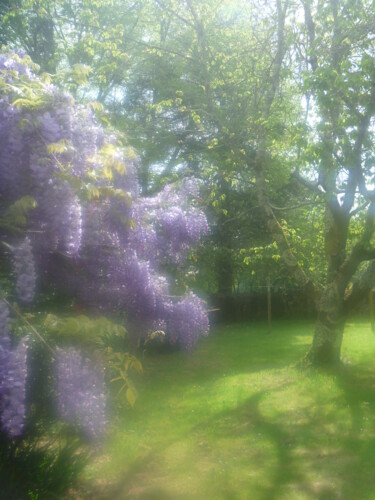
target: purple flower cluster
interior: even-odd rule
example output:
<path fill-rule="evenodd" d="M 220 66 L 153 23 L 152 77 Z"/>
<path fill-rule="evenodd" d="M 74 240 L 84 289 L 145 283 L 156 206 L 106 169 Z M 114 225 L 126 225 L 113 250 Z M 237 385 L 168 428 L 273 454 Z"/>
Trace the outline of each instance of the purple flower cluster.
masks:
<path fill-rule="evenodd" d="M 168 297 L 168 284 L 166 278 L 156 273 L 151 267 L 149 262 L 139 260 L 136 253 L 134 251 L 131 255 L 126 255 L 121 263 L 120 268 L 115 267 L 121 272 L 118 274 L 119 282 L 123 287 L 121 295 L 130 313 L 133 317 L 147 319 L 147 322 L 160 318 L 165 312 L 166 304 L 166 297 Z M 118 265 L 118 261 L 114 264 Z"/>
<path fill-rule="evenodd" d="M 21 302 L 28 303 L 32 302 L 35 290 L 36 276 L 35 268 L 30 239 L 27 236 L 22 243 L 12 248 L 13 259 L 14 263 L 14 268 L 16 276 L 16 289 L 18 297 Z"/>
<path fill-rule="evenodd" d="M 106 402 L 104 382 L 104 374 L 100 367 L 91 360 L 84 357 L 80 352 L 73 348 L 58 349 L 56 363 L 57 393 L 59 413 L 61 418 L 72 425 L 76 425 L 91 438 L 96 438 L 104 434 L 106 422 L 105 413 Z"/>
<path fill-rule="evenodd" d="M 168 332 L 170 340 L 174 343 L 178 342 L 181 348 L 186 351 L 191 351 L 195 346 L 197 341 L 201 335 L 207 336 L 209 332 L 209 324 L 204 301 L 191 292 L 181 300 L 173 304 L 168 322 Z"/>
<path fill-rule="evenodd" d="M 198 244 L 202 237 L 208 233 L 208 225 L 206 217 L 200 208 L 194 205 L 198 198 L 199 185 L 197 179 L 185 179 L 181 185 L 168 185 L 156 196 L 148 198 L 140 198 L 134 203 L 132 216 L 135 223 L 130 235 L 131 246 L 136 249 L 138 255 L 142 258 L 159 264 L 180 264 L 185 261 L 190 248 Z"/>
<path fill-rule="evenodd" d="M 22 76 L 26 76 L 30 79 L 34 79 L 34 75 L 28 64 L 25 64 L 25 52 L 22 50 L 18 50 L 17 52 L 13 52 L 11 58 L 9 53 L 0 54 L 0 71 L 8 72 L 7 80 L 11 82 L 13 79 L 17 79 Z"/>
<path fill-rule="evenodd" d="M 199 243 L 201 237 L 208 232 L 207 220 L 202 211 L 191 203 L 192 194 L 197 198 L 198 182 L 188 179 L 180 186 L 168 186 L 156 196 L 151 198 L 135 198 L 131 206 L 131 225 L 115 223 L 114 211 L 126 216 L 125 222 L 129 216 L 128 205 L 121 206 L 121 202 L 112 200 L 107 203 L 86 205 L 84 233 L 81 250 L 81 286 L 75 287 L 79 300 L 87 305 L 97 302 L 102 307 L 115 308 L 126 311 L 128 316 L 137 326 L 138 334 L 140 338 L 156 324 L 164 325 L 163 330 L 169 331 L 166 325 L 177 300 L 171 296 L 167 279 L 160 275 L 160 268 L 166 264 L 180 264 L 184 262 L 191 247 Z M 207 331 L 207 314 L 203 306 L 198 306 L 199 298 L 195 301 L 187 299 L 184 303 L 185 309 L 192 308 L 190 317 L 195 318 L 193 337 L 197 339 Z M 184 322 L 175 322 L 173 326 L 173 336 L 187 335 L 182 326 Z M 94 288 L 83 278 L 88 276 L 95 283 Z M 183 339 L 180 346 L 187 344 Z"/>
<path fill-rule="evenodd" d="M 0 55 L 0 78 L 12 83 L 12 87 L 2 87 L 0 94 L 0 218 L 10 205 L 27 195 L 36 200 L 36 207 L 28 216 L 28 223 L 32 228 L 32 242 L 27 238 L 13 250 L 17 294 L 22 302 L 31 302 L 34 296 L 36 275 L 42 284 L 45 279 L 57 286 L 64 286 L 82 305 L 126 310 L 128 317 L 139 326 L 140 336 L 156 325 L 166 331 L 167 336 L 186 350 L 192 349 L 199 337 L 208 333 L 208 322 L 204 303 L 192 293 L 184 298 L 172 298 L 167 280 L 160 272 L 168 266 L 182 265 L 191 249 L 208 231 L 207 220 L 199 205 L 199 182 L 194 179 L 185 179 L 178 185 L 167 185 L 156 197 L 138 197 L 137 160 L 118 147 L 115 135 L 107 136 L 90 110 L 74 103 L 73 98 L 49 84 L 44 84 L 30 70 L 20 56 Z M 59 408 L 66 421 L 79 423 L 91 436 L 100 433 L 103 428 L 105 403 L 102 376 L 77 350 L 60 350 L 57 364 Z M 21 387 L 25 371 L 25 348 L 23 343 L 10 356 L 9 337 L 2 333 L 2 357 L 10 361 L 2 363 L 2 389 L 4 409 L 2 415 L 9 422 L 16 387 Z M 17 84 L 26 85 L 28 77 L 35 87 L 40 82 L 39 94 L 44 96 L 39 107 L 17 107 L 12 104 L 17 95 Z M 19 404 L 23 397 L 21 390 Z"/>
<path fill-rule="evenodd" d="M 33 188 L 32 195 L 37 201 L 37 208 L 34 219 L 43 229 L 44 233 L 43 241 L 46 246 L 56 249 L 63 253 L 70 255 L 77 253 L 80 247 L 82 232 L 82 222 L 81 207 L 74 188 L 72 184 L 75 177 L 79 177 L 84 170 L 79 163 L 75 163 L 75 171 L 71 166 L 73 146 L 71 139 L 72 133 L 70 119 L 72 115 L 66 112 L 69 107 L 65 102 L 64 110 L 59 109 L 64 103 L 57 95 L 54 111 L 45 112 L 39 116 L 37 124 L 29 135 L 35 138 L 30 156 L 30 176 Z M 48 153 L 48 146 L 65 140 L 66 151 L 62 153 Z M 68 173 L 68 180 L 65 178 Z M 65 121 L 61 121 L 62 116 Z"/>
<path fill-rule="evenodd" d="M 39 82 L 45 99 L 39 108 L 30 110 L 26 107 L 18 108 L 11 103 L 18 97 L 16 84 L 10 90 L 5 88 L 0 96 L 0 194 L 2 198 L 0 206 L 0 215 L 11 204 L 26 195 L 32 196 L 37 201 L 37 208 L 33 212 L 30 223 L 42 231 L 39 241 L 35 241 L 36 246 L 43 247 L 48 252 L 55 250 L 67 255 L 77 255 L 80 248 L 84 224 L 82 205 L 77 196 L 76 188 L 90 169 L 101 168 L 99 160 L 96 168 L 92 163 L 92 159 L 96 157 L 104 140 L 103 129 L 96 123 L 93 112 L 84 107 L 75 105 L 72 97 L 59 91 L 55 86 Z M 28 79 L 38 81 L 22 57 L 10 53 L 0 55 L 1 78 L 6 81 L 16 83 L 22 74 L 24 84 Z"/>
<path fill-rule="evenodd" d="M 9 315 L 7 305 L 2 301 L 0 301 L 0 415 L 1 429 L 13 438 L 22 434 L 24 426 L 25 412 L 25 402 L 27 371 L 27 338 L 23 339 L 16 348 L 12 348 L 10 343 L 8 321 Z"/>
<path fill-rule="evenodd" d="M 20 187 L 23 183 L 22 175 L 24 171 L 23 133 L 18 126 L 20 115 L 19 111 L 10 104 L 9 96 L 0 96 L 0 142 L 1 154 L 0 173 L 1 171 L 0 193 L 4 200 L 12 200 L 12 198 L 19 196 Z"/>

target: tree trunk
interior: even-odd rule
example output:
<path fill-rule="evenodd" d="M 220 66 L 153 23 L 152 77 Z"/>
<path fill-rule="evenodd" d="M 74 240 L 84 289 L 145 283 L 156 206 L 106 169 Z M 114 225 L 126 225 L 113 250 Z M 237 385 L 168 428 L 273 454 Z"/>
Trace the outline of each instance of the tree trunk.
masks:
<path fill-rule="evenodd" d="M 316 365 L 333 365 L 339 363 L 345 321 L 344 308 L 344 294 L 340 292 L 336 283 L 332 282 L 326 286 L 321 296 L 318 306 L 318 316 L 315 327 L 313 342 L 307 357 L 307 362 Z"/>

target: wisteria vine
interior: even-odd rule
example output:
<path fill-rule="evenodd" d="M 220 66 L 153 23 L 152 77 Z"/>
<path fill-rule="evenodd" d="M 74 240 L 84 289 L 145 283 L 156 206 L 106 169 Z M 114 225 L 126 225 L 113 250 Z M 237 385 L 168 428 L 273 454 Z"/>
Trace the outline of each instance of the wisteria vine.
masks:
<path fill-rule="evenodd" d="M 21 53 L 2 53 L 0 57 L 0 221 L 6 220 L 14 207 L 25 199 L 32 199 L 34 204 L 21 221 L 15 222 L 18 231 L 8 230 L 6 225 L 0 225 L 2 243 L 11 261 L 17 296 L 20 303 L 31 304 L 47 283 L 64 288 L 84 307 L 94 307 L 114 311 L 125 311 L 139 338 L 145 337 L 150 330 L 162 328 L 169 340 L 186 350 L 192 350 L 200 336 L 208 334 L 208 320 L 204 302 L 192 293 L 185 297 L 172 297 L 167 277 L 160 272 L 168 266 L 180 266 L 185 262 L 191 247 L 197 245 L 208 230 L 207 220 L 198 203 L 199 182 L 195 179 L 186 179 L 178 185 L 166 186 L 157 196 L 145 198 L 138 196 L 137 157 L 123 149 L 114 133 L 107 134 L 97 121 L 91 109 L 75 103 L 72 97 L 38 76 L 32 63 Z M 104 430 L 105 406 L 102 370 L 97 371 L 84 355 L 73 349 L 56 349 L 56 373 L 59 414 L 67 420 L 79 422 L 92 437 Z M 22 433 L 24 422 L 25 381 L 27 376 L 27 340 L 22 340 L 17 347 L 11 346 L 8 324 L 9 312 L 5 303 L 0 301 L 0 406 L 1 428 L 13 437 Z"/>

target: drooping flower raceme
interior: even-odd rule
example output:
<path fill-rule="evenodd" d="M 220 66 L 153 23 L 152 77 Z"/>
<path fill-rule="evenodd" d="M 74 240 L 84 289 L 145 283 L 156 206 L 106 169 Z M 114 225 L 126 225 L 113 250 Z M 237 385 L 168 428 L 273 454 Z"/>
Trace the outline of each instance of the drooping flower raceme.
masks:
<path fill-rule="evenodd" d="M 26 380 L 27 378 L 27 338 L 23 339 L 16 348 L 12 348 L 9 335 L 8 319 L 9 315 L 8 308 L 4 301 L 0 300 L 0 415 L 1 429 L 11 437 L 16 437 L 21 435 L 24 427 L 25 411 Z"/>
<path fill-rule="evenodd" d="M 183 350 L 190 351 L 195 347 L 196 343 L 201 335 L 207 336 L 209 332 L 209 325 L 204 301 L 191 292 L 191 293 L 178 302 L 174 303 L 169 316 L 168 327 L 169 335 L 173 343 L 179 341 L 180 346 Z"/>
<path fill-rule="evenodd" d="M 14 263 L 14 268 L 16 276 L 16 289 L 18 297 L 21 302 L 28 303 L 32 302 L 35 290 L 36 276 L 35 268 L 30 239 L 27 236 L 22 243 L 12 248 L 12 251 Z"/>
<path fill-rule="evenodd" d="M 26 391 L 27 369 L 27 338 L 24 338 L 19 344 L 16 349 L 9 349 L 6 364 L 6 373 L 1 385 L 1 427 L 12 437 L 20 436 L 23 432 L 25 415 L 25 401 Z"/>
<path fill-rule="evenodd" d="M 198 244 L 201 239 L 208 231 L 208 225 L 206 217 L 199 207 L 193 205 L 197 197 L 198 183 L 196 179 L 186 179 L 179 185 L 168 185 L 154 197 L 140 198 L 132 205 L 132 217 L 134 221 L 133 229 L 130 234 L 130 241 L 140 258 L 161 264 L 180 264 L 185 261 L 189 251 L 192 247 Z"/>
<path fill-rule="evenodd" d="M 100 436 L 104 433 L 106 420 L 106 402 L 104 382 L 104 374 L 100 367 L 91 360 L 85 357 L 77 350 L 73 347 L 64 349 L 58 349 L 56 362 L 57 394 L 59 413 L 62 419 L 71 424 L 78 426 L 89 438 L 96 438 Z"/>

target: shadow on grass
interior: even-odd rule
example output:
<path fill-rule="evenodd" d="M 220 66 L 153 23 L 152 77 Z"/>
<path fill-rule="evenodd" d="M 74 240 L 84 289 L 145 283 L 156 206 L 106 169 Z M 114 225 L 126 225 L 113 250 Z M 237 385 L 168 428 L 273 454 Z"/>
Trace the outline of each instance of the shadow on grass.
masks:
<path fill-rule="evenodd" d="M 375 463 L 375 370 L 342 365 L 336 372 L 336 379 L 344 394 L 346 403 L 350 411 L 351 421 L 351 432 L 341 438 L 347 452 L 352 457 L 343 477 L 349 477 L 351 481 L 345 481 L 345 498 L 371 498 L 375 491 L 375 480 L 373 468 Z"/>
<path fill-rule="evenodd" d="M 281 498 L 342 499 L 360 499 L 371 498 L 375 490 L 375 480 L 373 472 L 375 457 L 374 421 L 372 420 L 371 436 L 367 438 L 363 425 L 369 410 L 373 415 L 375 408 L 375 373 L 361 372 L 360 374 L 353 370 L 340 371 L 339 380 L 350 409 L 352 427 L 349 433 L 337 435 L 329 450 L 324 450 L 326 443 L 319 431 L 319 422 L 315 422 L 311 419 L 302 425 L 288 421 L 284 418 L 277 421 L 268 419 L 263 415 L 259 406 L 267 393 L 263 391 L 256 393 L 240 406 L 233 410 L 222 412 L 209 422 L 202 423 L 199 429 L 209 432 L 213 425 L 224 439 L 236 439 L 242 437 L 245 443 L 250 435 L 261 435 L 273 446 L 276 459 L 266 485 L 257 485 L 257 493 L 247 492 L 254 498 L 268 500 Z M 260 453 L 257 459 L 258 465 L 266 469 L 269 464 L 269 455 Z M 307 455 L 301 457 L 296 453 L 297 447 L 303 445 Z M 362 410 L 364 404 L 367 411 Z"/>
<path fill-rule="evenodd" d="M 282 329 L 275 328 L 271 335 L 253 328 L 248 331 L 243 328 L 225 329 L 205 340 L 194 353 L 188 355 L 181 353 L 169 353 L 146 355 L 144 359 L 145 378 L 139 387 L 140 397 L 132 416 L 134 420 L 145 415 L 161 412 L 164 406 L 169 409 L 169 401 L 180 398 L 188 386 L 194 387 L 198 398 L 210 383 L 225 376 L 236 374 L 260 372 L 264 370 L 282 368 L 297 362 L 305 352 L 311 333 L 306 331 L 305 324 L 299 331 L 294 324 L 285 323 Z M 121 474 L 121 480 L 116 484 L 99 487 L 103 491 L 87 492 L 87 498 L 103 499 L 108 498 L 172 498 L 169 492 L 160 490 L 159 486 L 152 487 L 153 473 L 160 474 L 158 459 L 169 447 L 174 446 L 187 437 L 174 435 L 174 439 L 164 435 L 161 444 L 125 466 Z M 291 464 L 289 447 L 290 436 L 282 426 L 276 426 L 262 417 L 258 405 L 263 397 L 263 392 L 250 397 L 249 402 L 231 412 L 215 414 L 215 421 L 208 421 L 203 417 L 204 422 L 196 430 L 219 425 L 217 421 L 230 415 L 234 428 L 238 427 L 238 421 L 245 420 L 248 412 L 252 413 L 254 424 L 258 430 L 275 443 L 278 451 L 280 467 L 274 487 L 270 487 L 264 494 L 264 498 L 275 496 L 279 483 L 286 484 L 293 478 L 299 478 L 297 468 Z M 230 491 L 227 484 L 224 491 L 218 491 L 218 498 L 236 498 L 237 491 Z M 231 431 L 229 427 L 222 432 L 230 437 Z"/>
<path fill-rule="evenodd" d="M 306 325 L 285 322 L 270 335 L 264 330 L 238 328 L 225 328 L 204 341 L 190 356 L 179 353 L 159 355 L 145 359 L 146 379 L 132 419 L 153 432 L 153 423 L 155 419 L 157 432 L 166 432 L 153 441 L 152 449 L 124 465 L 120 481 L 116 484 L 102 485 L 102 494 L 97 490 L 84 497 L 93 499 L 120 498 L 164 499 L 177 498 L 215 498 L 222 499 L 250 498 L 263 500 L 280 499 L 365 499 L 373 497 L 375 490 L 373 467 L 375 463 L 375 370 L 358 367 L 344 367 L 328 374 L 327 379 L 318 372 L 310 375 L 308 371 L 284 374 L 280 372 L 268 373 L 255 378 L 262 386 L 246 399 L 241 399 L 235 407 L 223 408 L 208 416 L 205 404 L 210 395 L 207 391 L 212 382 L 229 375 L 252 373 L 283 368 L 297 363 L 306 351 L 311 335 L 311 328 L 306 329 Z M 184 419 L 185 425 L 171 429 L 158 424 L 173 407 L 180 404 L 181 397 L 190 385 L 189 405 L 182 406 L 182 412 L 173 414 Z M 186 495 L 187 466 L 196 473 L 202 465 L 206 467 L 199 478 L 192 478 L 191 488 L 202 488 L 202 494 Z M 185 493 L 180 496 L 171 494 L 180 479 L 185 480 Z M 193 408 L 196 412 L 199 404 L 199 421 L 190 416 Z M 189 456 L 185 457 L 180 449 L 188 449 Z M 291 398 L 291 402 L 282 400 L 282 394 Z M 247 471 L 252 468 L 253 476 L 247 476 Z M 170 470 L 166 470 L 166 464 L 172 465 Z M 179 463 L 175 466 L 172 457 Z"/>
<path fill-rule="evenodd" d="M 147 355 L 143 358 L 145 373 L 144 382 L 155 387 L 155 378 L 158 382 L 158 388 L 164 390 L 163 382 L 168 383 L 168 393 L 174 388 L 180 393 L 186 385 L 209 382 L 225 375 L 233 375 L 243 373 L 252 373 L 272 369 L 279 369 L 296 364 L 306 354 L 312 333 L 306 328 L 306 324 L 296 325 L 294 323 L 285 321 L 284 323 L 279 322 L 271 334 L 267 334 L 267 328 L 262 322 L 259 329 L 257 325 L 249 328 L 244 325 L 236 325 L 233 329 L 226 327 L 217 329 L 206 339 L 199 344 L 197 350 L 189 354 L 178 352 L 161 354 Z M 174 377 L 169 377 L 172 370 Z"/>
<path fill-rule="evenodd" d="M 152 487 L 147 480 L 155 462 L 160 453 L 160 449 L 149 452 L 136 460 L 123 472 L 121 481 L 113 485 L 101 488 L 101 492 L 97 488 L 95 492 L 92 490 L 87 492 L 85 498 L 98 500 L 117 499 L 130 499 L 134 498 L 138 499 L 173 500 L 176 498 L 159 486 Z M 145 477 L 146 481 L 142 481 Z"/>
<path fill-rule="evenodd" d="M 322 401 L 316 412 L 306 410 L 303 422 L 290 420 L 297 415 L 286 412 L 269 416 L 265 415 L 262 405 L 272 392 L 278 391 L 289 384 L 282 382 L 271 391 L 259 390 L 235 408 L 219 411 L 211 418 L 205 419 L 190 430 L 195 447 L 202 437 L 215 438 L 233 443 L 233 448 L 229 445 L 223 448 L 229 452 L 229 459 L 236 460 L 236 451 L 242 454 L 249 467 L 255 464 L 261 472 L 259 482 L 257 476 L 246 483 L 246 478 L 241 478 L 242 485 L 237 487 L 233 482 L 233 468 L 221 477 L 215 474 L 215 461 L 219 458 L 216 454 L 220 447 L 207 451 L 207 458 L 213 468 L 212 476 L 202 476 L 199 483 L 206 493 L 205 498 L 232 499 L 249 497 L 262 500 L 294 498 L 302 498 L 326 500 L 371 498 L 375 490 L 375 480 L 372 467 L 375 462 L 375 419 L 370 417 L 375 413 L 375 371 L 345 368 L 330 374 L 337 382 L 340 389 L 340 401 L 331 408 L 325 406 L 330 399 Z M 198 494 L 175 496 L 157 484 L 159 477 L 168 478 L 168 472 L 160 469 L 159 459 L 167 449 L 185 440 L 187 436 L 167 438 L 158 446 L 138 458 L 123 471 L 121 481 L 103 490 L 102 495 L 97 491 L 85 497 L 98 499 L 117 498 L 167 499 L 174 498 L 199 498 Z M 345 426 L 336 425 L 334 413 L 339 410 L 345 411 Z M 248 455 L 242 448 L 236 448 L 239 438 L 248 451 Z M 331 433 L 327 430 L 331 424 L 335 426 Z M 254 443 L 254 437 L 259 436 L 259 442 Z M 242 490 L 247 486 L 251 489 L 247 492 Z M 351 412 L 348 420 L 347 409 Z"/>
<path fill-rule="evenodd" d="M 299 492 L 303 491 L 311 498 L 331 499 L 336 497 L 332 494 L 332 490 L 320 491 L 320 495 L 316 495 L 317 491 L 310 487 L 299 462 L 293 454 L 293 444 L 295 440 L 293 433 L 293 427 L 274 423 L 263 416 L 258 405 L 267 394 L 264 390 L 253 395 L 245 402 L 233 410 L 219 412 L 213 419 L 209 419 L 196 426 L 191 432 L 204 435 L 212 430 L 223 439 L 234 439 L 241 437 L 246 443 L 250 433 L 262 435 L 264 440 L 272 443 L 276 451 L 276 459 L 277 463 L 267 486 L 257 488 L 258 494 L 253 495 L 251 491 L 247 492 L 253 498 L 268 500 L 280 498 L 280 491 L 286 486 L 293 484 L 298 484 Z M 163 445 L 136 460 L 126 471 L 122 476 L 122 480 L 101 494 L 96 494 L 95 499 L 118 498 L 165 499 L 176 498 L 169 493 L 151 485 L 147 481 L 154 468 L 158 468 L 158 458 L 169 446 L 177 444 L 179 439 L 164 441 Z M 222 478 L 216 477 L 215 480 L 205 485 L 204 490 L 211 493 L 205 498 L 236 499 L 241 491 Z M 196 495 L 188 496 L 184 493 L 180 498 L 200 498 Z M 142 481 L 144 473 L 147 487 Z M 258 461 L 263 459 L 258 457 Z M 266 462 L 268 457 L 264 457 Z"/>
<path fill-rule="evenodd" d="M 229 439 L 243 438 L 245 443 L 248 439 L 250 434 L 262 436 L 262 440 L 269 442 L 274 447 L 276 463 L 272 468 L 273 470 L 266 485 L 256 485 L 257 492 L 252 498 L 268 500 L 279 498 L 286 486 L 293 485 L 298 485 L 299 494 L 303 493 L 302 497 L 317 498 L 335 498 L 330 491 L 325 492 L 321 491 L 321 496 L 317 497 L 316 492 L 310 487 L 300 463 L 293 453 L 293 448 L 295 441 L 293 426 L 271 421 L 263 416 L 259 407 L 260 403 L 267 394 L 265 391 L 258 391 L 240 406 L 233 410 L 222 412 L 215 417 L 215 421 L 206 422 L 199 426 L 201 430 L 210 429 L 214 425 L 219 427 L 222 438 Z M 257 458 L 258 465 L 267 469 L 269 457 L 259 454 Z M 254 492 L 248 490 L 249 498 Z M 252 444 L 248 443 L 250 448 Z M 264 464 L 261 463 L 264 458 Z M 235 496 L 229 498 L 237 498 Z"/>

